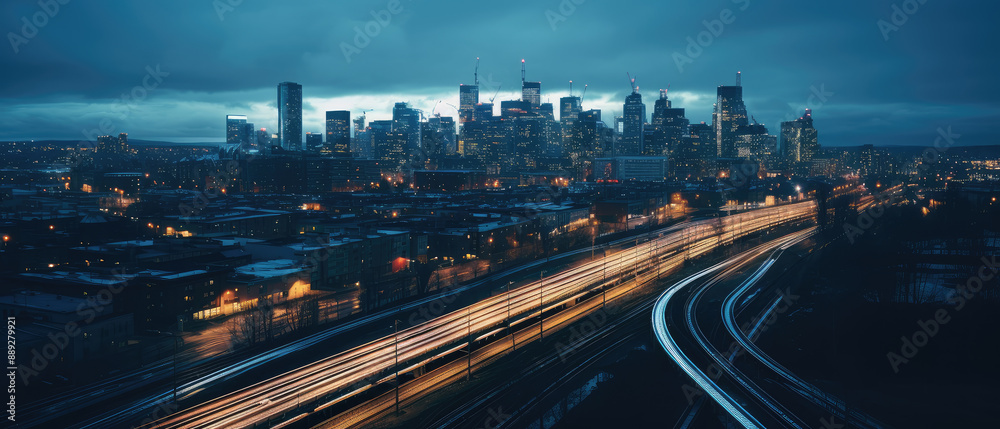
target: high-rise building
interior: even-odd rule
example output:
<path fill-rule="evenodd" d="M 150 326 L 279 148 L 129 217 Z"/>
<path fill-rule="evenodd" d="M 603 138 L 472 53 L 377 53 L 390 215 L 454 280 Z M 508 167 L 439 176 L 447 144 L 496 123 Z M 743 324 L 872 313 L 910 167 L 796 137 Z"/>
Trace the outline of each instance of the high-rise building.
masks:
<path fill-rule="evenodd" d="M 408 103 L 402 102 L 396 102 L 393 108 L 392 131 L 402 135 L 405 143 L 401 149 L 404 153 L 409 153 L 421 147 L 420 142 L 421 133 L 420 112 L 419 110 L 411 108 Z"/>
<path fill-rule="evenodd" d="M 541 103 L 541 82 L 523 82 L 522 87 L 522 100 L 526 101 L 530 104 L 532 108 L 538 108 Z"/>
<path fill-rule="evenodd" d="M 572 137 L 569 144 L 565 150 L 573 169 L 573 174 L 577 180 L 593 180 L 593 163 L 596 158 L 601 157 L 610 152 L 607 150 L 613 130 L 607 128 L 601 118 L 601 110 L 594 109 L 586 111 L 581 111 L 573 125 Z"/>
<path fill-rule="evenodd" d="M 736 131 L 735 151 L 738 158 L 755 161 L 759 163 L 770 162 L 772 156 L 776 151 L 776 136 L 769 135 L 766 127 L 762 124 L 756 123 L 738 127 Z"/>
<path fill-rule="evenodd" d="M 621 142 L 616 151 L 616 156 L 634 156 L 641 155 L 643 151 L 643 141 L 646 119 L 646 108 L 642 101 L 641 95 L 636 89 L 631 94 L 627 96 L 623 109 L 623 120 Z"/>
<path fill-rule="evenodd" d="M 462 84 L 460 87 L 459 112 L 459 119 L 461 124 L 465 124 L 474 120 L 475 114 L 475 107 L 479 102 L 479 88 L 478 84 L 474 85 L 466 85 Z"/>
<path fill-rule="evenodd" d="M 366 115 L 361 115 L 354 118 L 353 122 L 354 130 L 354 136 L 351 147 L 351 152 L 355 157 L 360 158 L 370 159 L 373 157 L 371 135 L 366 125 Z"/>
<path fill-rule="evenodd" d="M 350 111 L 326 111 L 326 146 L 334 155 L 341 156 L 350 156 L 351 152 L 351 132 L 350 130 L 351 126 Z"/>
<path fill-rule="evenodd" d="M 539 107 L 541 103 L 541 82 L 527 82 L 525 79 L 525 60 L 522 59 L 522 100 L 529 103 L 531 108 L 534 109 Z"/>
<path fill-rule="evenodd" d="M 256 148 L 257 144 L 257 137 L 255 125 L 249 122 L 244 125 L 244 133 L 245 139 L 243 149 L 248 150 Z"/>
<path fill-rule="evenodd" d="M 651 138 L 644 142 L 644 155 L 653 156 L 669 156 L 680 145 L 683 138 L 688 132 L 689 121 L 685 117 L 685 108 L 673 108 L 665 90 L 661 90 L 660 97 L 655 103 L 651 121 L 652 133 Z"/>
<path fill-rule="evenodd" d="M 781 138 L 782 152 L 784 153 L 786 161 L 791 163 L 808 162 L 812 160 L 814 155 L 819 149 L 817 130 L 813 127 L 813 119 L 811 115 L 811 109 L 806 109 L 803 116 L 793 121 L 782 122 L 781 129 Z"/>
<path fill-rule="evenodd" d="M 560 120 L 562 139 L 562 153 L 566 152 L 572 138 L 574 125 L 578 118 L 582 108 L 581 97 L 570 96 L 560 98 Z"/>
<path fill-rule="evenodd" d="M 324 151 L 323 138 L 322 133 L 317 133 L 307 132 L 306 135 L 306 141 L 305 141 L 307 150 L 311 152 L 318 153 Z"/>
<path fill-rule="evenodd" d="M 278 133 L 280 141 L 280 145 L 284 150 L 295 151 L 302 150 L 302 86 L 296 83 L 290 82 L 283 82 L 278 85 L 278 98 L 277 102 L 278 110 Z"/>
<path fill-rule="evenodd" d="M 702 123 L 690 125 L 689 130 L 689 136 L 683 138 L 679 147 L 673 151 L 671 166 L 674 172 L 672 176 L 685 180 L 693 180 L 714 174 L 710 171 L 711 161 L 717 158 L 717 146 L 715 142 L 715 134 L 710 124 Z"/>
<path fill-rule="evenodd" d="M 716 133 L 717 153 L 718 157 L 731 158 L 737 156 L 736 151 L 737 129 L 741 126 L 749 125 L 743 95 L 740 73 L 737 77 L 737 86 L 719 86 L 717 90 L 717 100 L 713 114 L 713 129 Z"/>
<path fill-rule="evenodd" d="M 271 135 L 267 132 L 266 128 L 262 128 L 256 131 L 256 139 L 258 147 L 265 153 L 270 151 L 271 147 Z"/>
<path fill-rule="evenodd" d="M 247 141 L 246 134 L 247 116 L 243 115 L 227 115 L 226 120 L 226 140 L 227 144 L 241 144 Z"/>

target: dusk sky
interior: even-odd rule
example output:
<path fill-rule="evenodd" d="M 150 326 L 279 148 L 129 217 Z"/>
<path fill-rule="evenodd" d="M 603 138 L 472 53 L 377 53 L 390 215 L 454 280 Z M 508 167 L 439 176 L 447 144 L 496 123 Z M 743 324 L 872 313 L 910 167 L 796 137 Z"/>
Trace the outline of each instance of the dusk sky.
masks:
<path fill-rule="evenodd" d="M 134 139 L 198 142 L 223 142 L 226 114 L 245 114 L 259 128 L 276 129 L 276 85 L 289 80 L 303 85 L 305 131 L 322 132 L 323 111 L 372 109 L 367 119 L 389 119 L 393 102 L 407 101 L 431 115 L 457 116 L 459 83 L 472 84 L 475 59 L 480 56 L 481 99 L 486 102 L 502 84 L 497 101 L 519 98 L 521 58 L 527 59 L 527 80 L 542 82 L 543 100 L 555 104 L 568 93 L 571 79 L 577 94 L 589 83 L 584 109 L 599 108 L 610 126 L 630 90 L 625 72 L 633 73 L 650 114 L 659 89 L 669 87 L 674 106 L 685 108 L 691 123 L 710 122 L 716 86 L 734 84 L 736 72 L 741 70 L 748 112 L 778 135 L 781 121 L 797 117 L 810 103 L 823 146 L 933 144 L 937 128 L 951 126 L 963 145 L 997 144 L 990 129 L 1000 121 L 1000 63 L 994 30 L 1000 4 L 966 0 L 889 0 L 830 2 L 765 2 L 760 0 L 654 1 L 545 0 L 516 2 L 402 1 L 393 15 L 389 0 L 339 2 L 234 0 L 69 2 L 50 14 L 36 1 L 5 1 L 0 25 L 8 42 L 0 51 L 4 78 L 0 80 L 0 140 L 51 139 L 77 140 L 104 121 Z M 366 46 L 356 46 L 356 29 L 367 27 L 379 31 Z M 697 43 L 701 32 L 705 46 L 689 52 L 689 37 Z M 898 12 L 893 29 L 893 5 L 914 13 Z M 392 18 L 383 28 L 372 15 Z M 722 34 L 709 38 L 705 22 Z M 158 66 L 161 77 L 146 78 Z M 678 68 L 680 54 L 691 60 Z M 713 25 L 722 15 L 731 22 Z M 123 93 L 131 104 L 121 105 Z"/>

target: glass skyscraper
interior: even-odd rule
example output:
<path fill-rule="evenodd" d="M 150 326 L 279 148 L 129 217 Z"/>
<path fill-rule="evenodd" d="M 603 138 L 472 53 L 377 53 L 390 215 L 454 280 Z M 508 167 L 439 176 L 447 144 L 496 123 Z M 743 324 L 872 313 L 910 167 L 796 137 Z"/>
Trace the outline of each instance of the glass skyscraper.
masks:
<path fill-rule="evenodd" d="M 326 111 L 326 145 L 333 154 L 340 156 L 349 156 L 351 152 L 350 141 L 351 143 L 351 135 L 350 130 L 351 124 L 350 111 Z"/>
<path fill-rule="evenodd" d="M 295 151 L 302 150 L 302 86 L 296 83 L 290 82 L 283 82 L 278 85 L 278 132 L 280 145 L 284 150 Z"/>
<path fill-rule="evenodd" d="M 736 157 L 737 129 L 741 126 L 749 125 L 741 87 L 739 83 L 735 86 L 719 86 L 717 90 L 717 101 L 713 115 L 713 129 L 716 134 L 716 141 L 718 145 L 717 156 L 727 158 Z"/>

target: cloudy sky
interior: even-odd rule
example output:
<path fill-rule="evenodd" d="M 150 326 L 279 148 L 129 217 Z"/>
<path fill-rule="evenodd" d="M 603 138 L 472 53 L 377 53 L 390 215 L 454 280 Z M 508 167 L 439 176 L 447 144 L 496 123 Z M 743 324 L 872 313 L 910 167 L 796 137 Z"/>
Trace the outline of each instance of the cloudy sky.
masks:
<path fill-rule="evenodd" d="M 480 74 L 483 101 L 499 90 L 497 101 L 519 98 L 520 59 L 527 59 L 527 80 L 542 81 L 543 99 L 555 104 L 568 93 L 571 79 L 577 94 L 589 84 L 583 107 L 603 109 L 605 121 L 619 113 L 630 88 L 625 73 L 633 73 L 650 111 L 659 89 L 669 86 L 674 106 L 686 108 L 691 122 L 710 121 L 716 86 L 734 83 L 736 71 L 742 71 L 747 111 L 776 134 L 781 121 L 796 117 L 811 106 L 823 146 L 933 144 L 938 127 L 951 126 L 963 145 L 1000 143 L 988 129 L 1000 121 L 1000 82 L 996 24 L 1000 4 L 968 0 L 879 0 L 768 2 L 761 0 L 690 0 L 658 1 L 546 0 L 488 2 L 408 0 L 338 1 L 186 0 L 109 0 L 94 2 L 67 0 L 57 8 L 26 0 L 2 2 L 0 24 L 8 43 L 0 48 L 0 139 L 80 139 L 88 129 L 129 133 L 132 138 L 184 142 L 223 141 L 226 114 L 246 114 L 257 127 L 276 128 L 276 84 L 286 80 L 304 85 L 304 131 L 323 131 L 323 111 L 371 109 L 369 120 L 390 118 L 392 103 L 405 100 L 429 113 L 456 116 L 459 83 L 472 83 L 476 57 L 481 57 Z"/>

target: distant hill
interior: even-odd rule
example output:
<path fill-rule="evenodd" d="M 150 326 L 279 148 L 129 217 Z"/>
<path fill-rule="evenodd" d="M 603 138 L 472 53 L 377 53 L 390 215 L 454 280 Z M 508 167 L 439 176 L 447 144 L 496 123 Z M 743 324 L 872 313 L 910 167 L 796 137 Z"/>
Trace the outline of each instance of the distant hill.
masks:
<path fill-rule="evenodd" d="M 172 147 L 176 146 L 187 147 L 210 147 L 215 148 L 220 146 L 220 143 L 206 142 L 196 142 L 182 143 L 162 141 L 157 141 L 137 139 L 129 139 L 128 145 L 138 147 Z M 35 140 L 34 143 L 40 145 L 46 145 L 56 147 L 73 147 L 79 144 L 81 140 Z M 22 139 L 17 142 L 24 142 Z"/>

